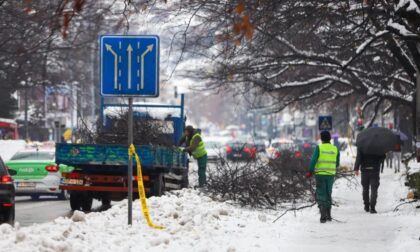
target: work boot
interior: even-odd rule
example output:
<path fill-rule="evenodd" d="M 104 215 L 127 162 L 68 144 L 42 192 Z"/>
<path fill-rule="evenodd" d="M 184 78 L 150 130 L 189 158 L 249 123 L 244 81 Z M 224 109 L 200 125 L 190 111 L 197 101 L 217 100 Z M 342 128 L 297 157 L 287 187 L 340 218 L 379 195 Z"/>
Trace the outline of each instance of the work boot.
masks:
<path fill-rule="evenodd" d="M 375 206 L 371 206 L 370 213 L 372 214 L 376 214 L 377 212 L 375 208 Z"/>
<path fill-rule="evenodd" d="M 327 208 L 327 210 L 326 215 L 327 213 L 326 220 L 328 221 L 332 221 L 331 211 L 331 207 Z"/>
<path fill-rule="evenodd" d="M 365 204 L 364 210 L 367 212 L 370 212 L 370 208 L 369 205 Z"/>
<path fill-rule="evenodd" d="M 322 223 L 326 223 L 327 219 L 327 209 L 325 207 L 321 206 L 320 209 L 320 215 L 321 213 L 320 222 Z"/>

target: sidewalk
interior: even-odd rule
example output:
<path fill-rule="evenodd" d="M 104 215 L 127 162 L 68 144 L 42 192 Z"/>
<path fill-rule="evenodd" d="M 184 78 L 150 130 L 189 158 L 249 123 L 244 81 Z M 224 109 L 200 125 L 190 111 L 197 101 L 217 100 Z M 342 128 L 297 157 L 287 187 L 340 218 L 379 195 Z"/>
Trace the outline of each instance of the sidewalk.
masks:
<path fill-rule="evenodd" d="M 386 169 L 381 177 L 377 209 L 378 214 L 374 215 L 364 212 L 361 192 L 360 177 L 357 178 L 357 186 L 343 179 L 336 182 L 333 193 L 333 198 L 339 206 L 333 208 L 333 217 L 339 221 L 320 225 L 316 208 L 297 214 L 297 218 L 291 217 L 278 222 L 280 233 L 279 248 L 288 251 L 330 251 L 400 251 L 420 251 L 420 237 L 420 210 L 411 205 L 402 206 L 398 212 L 393 212 L 395 206 L 399 204 L 401 199 L 406 198 L 407 192 L 401 173 L 395 175 L 391 169 Z M 291 229 L 284 229 L 284 224 Z"/>

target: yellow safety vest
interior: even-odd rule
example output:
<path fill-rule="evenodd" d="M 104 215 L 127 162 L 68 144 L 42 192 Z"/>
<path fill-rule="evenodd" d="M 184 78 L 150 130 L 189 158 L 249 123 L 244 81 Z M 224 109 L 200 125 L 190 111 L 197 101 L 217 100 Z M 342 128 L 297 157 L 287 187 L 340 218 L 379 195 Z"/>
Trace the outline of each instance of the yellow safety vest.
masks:
<path fill-rule="evenodd" d="M 338 151 L 337 147 L 329 143 L 319 144 L 319 155 L 318 160 L 315 167 L 315 174 L 320 175 L 327 175 L 334 176 L 336 175 L 337 165 L 337 161 Z"/>
<path fill-rule="evenodd" d="M 192 155 L 194 159 L 197 159 L 206 155 L 207 153 L 204 143 L 201 137 L 201 140 L 197 147 L 193 152 L 192 150 Z M 190 140 L 189 144 L 191 147 L 191 145 L 193 141 L 196 137 L 200 137 L 200 134 L 196 132 Z"/>

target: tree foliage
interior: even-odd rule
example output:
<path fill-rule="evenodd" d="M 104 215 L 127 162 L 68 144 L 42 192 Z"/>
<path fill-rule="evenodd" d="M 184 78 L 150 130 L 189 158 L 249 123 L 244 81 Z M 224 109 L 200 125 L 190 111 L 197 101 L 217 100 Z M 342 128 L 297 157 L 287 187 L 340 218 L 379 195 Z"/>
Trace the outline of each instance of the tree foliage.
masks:
<path fill-rule="evenodd" d="M 124 14 L 126 3 L 120 0 L 108 1 L 62 0 L 47 0 L 39 1 L 27 0 L 23 1 L 3 0 L 0 4 L 0 84 L 3 91 L 8 93 L 8 97 L 17 90 L 24 89 L 30 89 L 29 99 L 38 99 L 32 95 L 33 87 L 47 87 L 56 85 L 67 86 L 74 84 L 79 94 L 86 94 L 92 83 L 96 82 L 95 71 L 95 60 L 98 54 L 97 43 L 99 34 L 118 32 L 126 27 Z M 9 106 L 4 110 L 12 111 L 15 107 Z M 94 96 L 88 98 L 94 101 Z M 32 105 L 34 100 L 29 101 Z"/>
<path fill-rule="evenodd" d="M 239 1 L 194 1 L 183 6 L 193 13 L 200 9 L 196 17 L 199 22 L 189 29 L 193 31 L 202 30 L 199 36 L 192 36 L 190 43 L 196 47 L 191 52 L 213 60 L 215 67 L 200 69 L 200 77 L 208 81 L 208 87 L 234 89 L 246 92 L 257 89 L 259 93 L 268 94 L 274 98 L 265 104 L 275 111 L 289 105 L 305 100 L 313 102 L 326 102 L 344 97 L 357 96 L 363 101 L 363 110 L 373 105 L 376 110 L 384 101 L 411 106 L 414 101 L 415 79 L 416 73 L 420 67 L 420 26 L 420 4 L 418 0 L 380 1 L 370 0 L 366 1 L 348 0 L 343 1 L 321 0 L 297 1 L 287 0 L 275 1 L 252 0 Z M 251 41 L 238 27 L 238 12 L 249 16 L 249 27 L 255 30 Z M 203 53 L 202 47 L 211 49 Z"/>

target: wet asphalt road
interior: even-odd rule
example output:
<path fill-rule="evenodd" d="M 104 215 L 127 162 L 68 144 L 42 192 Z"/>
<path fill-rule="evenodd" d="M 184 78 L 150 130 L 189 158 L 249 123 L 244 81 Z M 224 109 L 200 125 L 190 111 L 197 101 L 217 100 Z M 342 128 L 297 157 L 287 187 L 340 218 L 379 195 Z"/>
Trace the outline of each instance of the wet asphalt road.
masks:
<path fill-rule="evenodd" d="M 62 216 L 66 216 L 70 217 L 72 214 L 68 200 L 59 200 L 55 197 L 42 197 L 38 200 L 32 201 L 30 197 L 18 196 L 15 200 L 15 221 L 20 223 L 21 226 L 27 226 L 31 225 L 35 223 L 42 223 L 50 221 Z M 98 201 L 94 200 L 93 207 L 94 211 L 100 207 L 101 203 Z"/>

